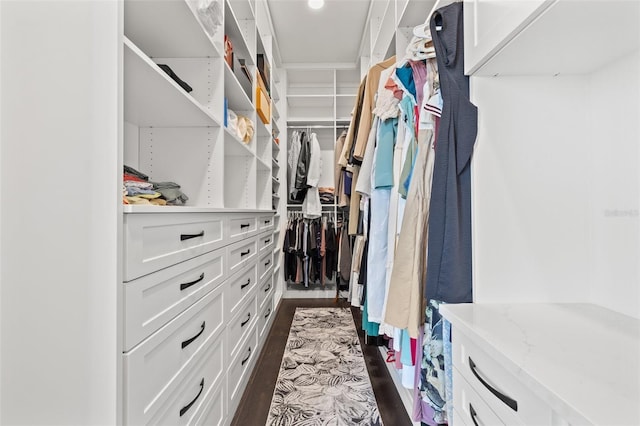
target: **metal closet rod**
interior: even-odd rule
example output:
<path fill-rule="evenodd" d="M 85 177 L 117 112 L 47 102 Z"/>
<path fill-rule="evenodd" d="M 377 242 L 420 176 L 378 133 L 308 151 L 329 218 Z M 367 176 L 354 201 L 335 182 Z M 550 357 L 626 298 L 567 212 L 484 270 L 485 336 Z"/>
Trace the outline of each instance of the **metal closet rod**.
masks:
<path fill-rule="evenodd" d="M 345 126 L 341 126 L 335 125 L 337 126 L 331 125 L 315 125 L 305 126 L 298 125 L 294 126 L 286 126 L 290 129 L 330 129 L 343 127 Z"/>

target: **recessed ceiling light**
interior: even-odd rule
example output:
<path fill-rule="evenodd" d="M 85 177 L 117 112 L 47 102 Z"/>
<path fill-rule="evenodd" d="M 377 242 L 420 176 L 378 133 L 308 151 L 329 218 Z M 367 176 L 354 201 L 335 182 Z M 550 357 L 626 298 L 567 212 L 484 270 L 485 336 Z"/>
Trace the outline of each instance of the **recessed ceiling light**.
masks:
<path fill-rule="evenodd" d="M 319 9 L 323 7 L 324 5 L 324 0 L 308 0 L 308 4 L 310 8 L 315 9 Z"/>

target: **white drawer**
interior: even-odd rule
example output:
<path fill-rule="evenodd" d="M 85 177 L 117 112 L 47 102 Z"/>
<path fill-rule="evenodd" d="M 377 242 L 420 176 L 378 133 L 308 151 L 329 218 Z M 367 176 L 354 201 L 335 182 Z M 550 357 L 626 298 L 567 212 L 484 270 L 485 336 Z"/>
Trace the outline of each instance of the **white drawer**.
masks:
<path fill-rule="evenodd" d="M 233 244 L 227 247 L 229 263 L 228 276 L 230 276 L 241 270 L 250 263 L 250 261 L 256 258 L 258 253 L 257 246 L 257 242 L 255 238 L 249 238 L 251 239 L 246 239 Z"/>
<path fill-rule="evenodd" d="M 230 217 L 229 222 L 229 240 L 232 242 L 238 241 L 257 234 L 258 230 L 257 216 L 250 214 L 237 214 Z"/>
<path fill-rule="evenodd" d="M 258 226 L 260 231 L 263 231 L 269 229 L 273 229 L 274 225 L 274 215 L 272 212 L 272 214 L 260 216 L 258 219 Z"/>
<path fill-rule="evenodd" d="M 268 250 L 273 250 L 274 238 L 274 236 L 272 232 L 262 233 L 258 238 L 258 244 L 259 252 L 262 253 Z"/>
<path fill-rule="evenodd" d="M 274 315 L 273 308 L 273 299 L 271 295 L 270 295 L 263 306 L 261 308 L 258 318 L 258 325 L 259 341 L 262 341 L 269 330 L 269 326 L 270 322 Z"/>
<path fill-rule="evenodd" d="M 260 257 L 258 261 L 258 267 L 259 281 L 262 283 L 267 276 L 271 274 L 273 265 L 273 253 L 270 251 Z"/>
<path fill-rule="evenodd" d="M 229 352 L 231 359 L 235 356 L 241 345 L 241 342 L 256 322 L 257 312 L 256 301 L 255 296 L 250 296 L 244 305 L 238 310 L 238 314 L 230 320 L 227 326 L 229 341 Z"/>
<path fill-rule="evenodd" d="M 274 280 L 272 275 L 266 279 L 260 286 L 258 290 L 257 299 L 258 297 L 258 303 L 259 307 L 262 307 L 267 297 L 273 294 L 273 284 Z"/>
<path fill-rule="evenodd" d="M 228 367 L 227 382 L 227 390 L 229 397 L 229 414 L 234 412 L 241 398 L 253 366 L 253 362 L 258 356 L 258 349 L 256 328 L 254 326 L 249 332 L 248 338 L 244 342 L 236 357 L 234 357 Z"/>
<path fill-rule="evenodd" d="M 124 339 L 125 351 L 129 350 L 180 313 L 204 295 L 223 282 L 226 276 L 226 250 L 222 248 L 154 273 L 129 282 L 124 285 Z"/>
<path fill-rule="evenodd" d="M 203 349 L 220 335 L 224 326 L 223 285 L 209 293 L 134 349 L 124 355 L 123 365 L 125 378 L 124 386 L 127 403 L 127 418 L 134 420 L 134 424 L 143 423 L 148 414 L 158 409 L 162 396 L 167 390 L 179 385 L 180 377 L 186 371 L 191 368 L 196 359 L 202 355 Z"/>
<path fill-rule="evenodd" d="M 479 425 L 505 425 L 489 407 L 462 376 L 458 370 L 454 367 L 453 372 L 453 407 L 464 420 L 464 424 Z"/>
<path fill-rule="evenodd" d="M 251 294 L 255 294 L 254 290 L 258 284 L 257 273 L 257 266 L 255 262 L 250 262 L 250 264 L 242 271 L 228 279 L 226 283 L 225 298 L 227 307 L 229 308 L 229 314 L 226 318 L 230 318 L 234 317 L 243 304 Z"/>
<path fill-rule="evenodd" d="M 527 388 L 514 376 L 462 333 L 453 326 L 452 331 L 452 361 L 454 366 L 477 393 L 498 416 L 504 424 L 513 425 L 517 424 L 534 425 L 550 425 L 552 420 L 552 411 L 549 406 L 542 401 Z"/>
<path fill-rule="evenodd" d="M 461 414 L 454 408 L 453 413 L 453 421 L 450 426 L 468 426 L 465 422 Z"/>
<path fill-rule="evenodd" d="M 211 213 L 171 213 L 139 214 L 124 214 L 124 281 L 128 281 L 216 249 L 225 243 L 225 216 Z"/>
<path fill-rule="evenodd" d="M 212 391 L 224 384 L 224 334 L 220 334 L 215 338 L 210 339 L 189 367 L 176 375 L 171 385 L 162 392 L 150 399 L 145 398 L 134 390 L 142 387 L 144 383 L 135 385 L 131 383 L 132 377 L 126 375 L 124 384 L 125 392 L 125 424 L 134 425 L 192 425 L 197 424 L 198 413 L 201 406 L 212 398 Z M 146 380 L 151 380 L 153 375 L 163 373 L 163 367 L 150 372 L 150 376 Z M 154 354 L 150 352 L 149 357 L 153 358 Z M 125 364 L 125 375 L 127 369 Z"/>
<path fill-rule="evenodd" d="M 208 400 L 204 401 L 197 415 L 197 419 L 194 424 L 205 426 L 220 426 L 224 424 L 225 418 L 225 411 L 224 411 L 226 404 L 225 392 L 226 387 L 222 384 L 212 391 L 211 396 Z"/>

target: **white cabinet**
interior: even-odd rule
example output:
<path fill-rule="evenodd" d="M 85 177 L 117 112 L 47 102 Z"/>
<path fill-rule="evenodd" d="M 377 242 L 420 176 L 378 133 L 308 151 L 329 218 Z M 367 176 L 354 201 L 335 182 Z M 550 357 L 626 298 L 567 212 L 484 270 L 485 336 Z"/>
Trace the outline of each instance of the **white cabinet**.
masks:
<path fill-rule="evenodd" d="M 465 68 L 471 75 L 471 101 L 478 106 L 478 133 L 472 165 L 474 305 L 441 305 L 441 313 L 453 324 L 454 419 L 468 425 L 475 424 L 469 405 L 475 406 L 476 421 L 509 424 L 640 424 L 638 378 L 640 353 L 640 271 L 637 260 L 640 255 L 640 173 L 640 124 L 640 78 L 640 1 L 541 2 L 465 1 Z M 509 407 L 496 393 L 517 402 L 517 411 Z"/>
<path fill-rule="evenodd" d="M 155 264 L 159 269 L 124 283 L 123 352 L 123 383 L 122 396 L 124 424 L 220 424 L 230 421 L 253 366 L 252 360 L 259 354 L 263 339 L 257 340 L 268 332 L 273 303 L 272 248 L 273 232 L 268 229 L 257 236 L 257 223 L 273 222 L 273 216 L 262 211 L 248 212 L 235 212 L 200 209 L 196 212 L 177 213 L 160 209 L 152 213 L 127 213 L 124 223 L 140 232 L 125 232 L 124 247 L 139 247 L 143 253 L 147 247 L 161 247 L 152 258 L 163 258 L 163 264 Z M 173 245 L 185 225 L 204 226 L 213 223 L 219 225 L 222 237 L 210 251 L 200 255 L 199 250 L 181 250 L 180 244 Z M 179 253 L 179 256 L 162 256 L 161 253 Z M 258 241 L 267 248 L 258 250 Z"/>
<path fill-rule="evenodd" d="M 640 413 L 637 402 L 640 398 L 640 387 L 638 381 L 640 374 L 640 320 L 591 304 L 476 304 L 441 305 L 440 312 L 452 325 L 452 348 L 454 417 L 462 417 L 462 424 L 546 425 L 634 425 L 640 423 Z"/>

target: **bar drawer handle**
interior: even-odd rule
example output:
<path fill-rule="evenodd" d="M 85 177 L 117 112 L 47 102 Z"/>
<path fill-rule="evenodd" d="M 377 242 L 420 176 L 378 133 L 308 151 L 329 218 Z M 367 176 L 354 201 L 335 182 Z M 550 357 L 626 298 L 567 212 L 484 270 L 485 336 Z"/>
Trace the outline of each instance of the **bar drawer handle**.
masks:
<path fill-rule="evenodd" d="M 241 323 L 241 327 L 245 327 L 243 326 L 245 325 L 249 322 L 251 317 L 250 313 L 249 311 L 248 316 L 247 320 L 246 320 L 242 322 Z"/>
<path fill-rule="evenodd" d="M 509 407 L 513 410 L 517 412 L 518 408 L 517 401 L 505 395 L 494 388 L 480 376 L 476 369 L 477 368 L 475 362 L 468 356 L 469 365 L 473 374 L 488 390 Z"/>
<path fill-rule="evenodd" d="M 199 233 L 195 234 L 181 234 L 180 236 L 180 240 L 182 241 L 199 237 L 203 237 L 204 235 L 204 230 Z"/>
<path fill-rule="evenodd" d="M 269 220 L 265 220 L 264 222 L 265 226 L 266 224 L 270 224 L 271 221 Z"/>
<path fill-rule="evenodd" d="M 479 424 L 477 420 L 476 421 L 477 413 L 471 404 L 469 404 L 471 419 L 473 422 L 474 426 L 479 426 Z"/>
<path fill-rule="evenodd" d="M 250 253 L 250 249 L 249 249 L 245 252 L 241 252 L 241 257 L 242 257 Z"/>
<path fill-rule="evenodd" d="M 249 285 L 250 285 L 250 278 L 249 278 L 246 283 L 241 285 L 240 288 L 240 289 L 244 289 L 245 288 Z"/>
<path fill-rule="evenodd" d="M 271 284 L 270 284 L 265 288 L 264 292 L 268 292 L 270 290 L 271 286 Z"/>
<path fill-rule="evenodd" d="M 249 353 L 247 357 L 241 361 L 241 364 L 243 367 L 246 362 L 247 362 L 251 355 L 251 347 L 249 347 L 248 350 Z"/>
<path fill-rule="evenodd" d="M 271 313 L 271 308 L 269 308 L 265 316 L 264 317 L 265 319 L 269 317 Z"/>
<path fill-rule="evenodd" d="M 189 339 L 182 342 L 181 345 L 182 349 L 183 349 L 193 342 L 195 340 L 203 333 L 205 329 L 206 323 L 204 320 L 201 325 L 201 329 L 196 335 Z"/>
<path fill-rule="evenodd" d="M 205 276 L 204 272 L 203 272 L 198 279 L 195 280 L 187 283 L 180 284 L 180 290 L 182 291 L 194 285 L 203 280 Z"/>
<path fill-rule="evenodd" d="M 241 223 L 240 228 L 243 229 L 247 227 L 250 227 L 250 223 L 246 224 L 242 224 Z"/>
<path fill-rule="evenodd" d="M 203 377 L 200 383 L 200 390 L 194 399 L 188 404 L 182 408 L 180 410 L 180 417 L 182 417 L 191 407 L 197 400 L 199 398 L 203 391 L 204 387 L 204 379 Z"/>
<path fill-rule="evenodd" d="M 265 264 L 264 263 L 265 267 L 269 265 L 271 262 L 271 260 L 268 260 Z"/>
<path fill-rule="evenodd" d="M 264 242 L 264 244 L 269 244 L 271 240 L 270 237 L 268 240 L 267 238 Z"/>

